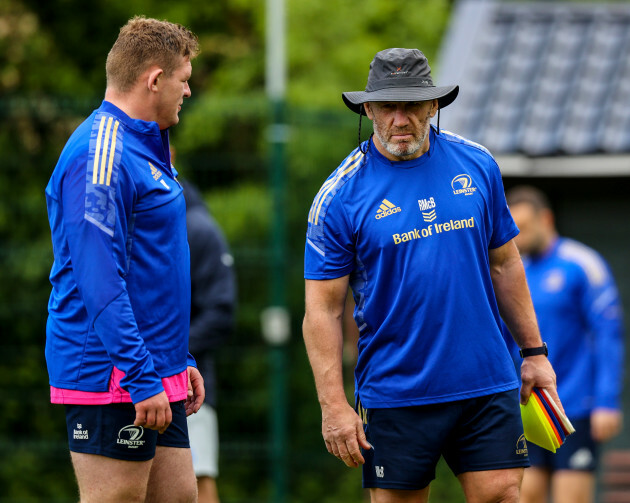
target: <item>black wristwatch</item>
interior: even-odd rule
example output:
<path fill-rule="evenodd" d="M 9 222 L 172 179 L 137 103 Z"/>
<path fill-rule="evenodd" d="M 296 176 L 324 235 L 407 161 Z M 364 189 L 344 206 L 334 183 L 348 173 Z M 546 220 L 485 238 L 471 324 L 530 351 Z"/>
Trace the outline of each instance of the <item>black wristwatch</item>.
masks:
<path fill-rule="evenodd" d="M 532 356 L 541 355 L 548 356 L 548 350 L 546 342 L 543 342 L 543 345 L 539 347 L 529 348 L 524 348 L 519 350 L 520 356 L 523 358 Z"/>

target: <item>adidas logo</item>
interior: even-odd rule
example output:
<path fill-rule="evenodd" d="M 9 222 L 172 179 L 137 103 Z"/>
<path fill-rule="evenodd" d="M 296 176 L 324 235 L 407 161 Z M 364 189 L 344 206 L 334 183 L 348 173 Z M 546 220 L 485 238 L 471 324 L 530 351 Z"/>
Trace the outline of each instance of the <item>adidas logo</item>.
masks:
<path fill-rule="evenodd" d="M 398 207 L 386 199 L 384 199 L 381 204 L 375 216 L 376 219 L 380 219 L 388 216 L 402 211 L 400 207 Z"/>
<path fill-rule="evenodd" d="M 151 162 L 147 163 L 149 164 L 151 171 L 153 177 L 156 182 L 162 175 L 162 172 L 156 168 L 154 166 Z"/>

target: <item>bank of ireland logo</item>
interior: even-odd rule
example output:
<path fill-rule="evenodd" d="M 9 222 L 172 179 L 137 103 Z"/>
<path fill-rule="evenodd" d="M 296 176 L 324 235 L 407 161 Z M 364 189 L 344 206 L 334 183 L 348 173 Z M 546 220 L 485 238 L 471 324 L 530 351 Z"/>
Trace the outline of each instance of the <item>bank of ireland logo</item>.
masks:
<path fill-rule="evenodd" d="M 77 427 L 73 429 L 73 439 L 78 440 L 88 440 L 89 438 L 89 434 L 88 429 L 84 429 L 82 424 L 77 422 L 76 426 Z"/>
<path fill-rule="evenodd" d="M 516 451 L 515 451 L 517 455 L 526 455 L 528 454 L 528 450 L 526 441 L 525 436 L 523 433 L 518 439 L 516 445 Z"/>
<path fill-rule="evenodd" d="M 142 440 L 143 434 L 145 429 L 141 426 L 132 425 L 125 426 L 119 430 L 118 435 L 117 444 L 121 445 L 125 445 L 131 449 L 139 447 L 144 445 L 146 441 Z"/>
<path fill-rule="evenodd" d="M 477 189 L 473 184 L 472 180 L 470 176 L 466 174 L 460 174 L 453 178 L 451 184 L 453 191 L 454 195 L 462 194 L 467 195 L 472 195 Z"/>

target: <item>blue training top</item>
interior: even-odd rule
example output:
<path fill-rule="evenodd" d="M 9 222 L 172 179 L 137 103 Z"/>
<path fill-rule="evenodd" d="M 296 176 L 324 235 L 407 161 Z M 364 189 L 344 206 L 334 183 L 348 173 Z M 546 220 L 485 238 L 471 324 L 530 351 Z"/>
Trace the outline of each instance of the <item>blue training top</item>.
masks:
<path fill-rule="evenodd" d="M 182 190 L 171 167 L 167 130 L 160 131 L 157 123 L 132 119 L 106 100 L 72 135 L 65 147 L 46 189 L 46 198 L 53 245 L 54 261 L 50 276 L 52 288 L 48 309 L 46 355 L 51 387 L 100 393 L 108 390 L 108 383 L 114 365 L 127 375 L 120 382 L 129 392 L 134 404 L 163 391 L 161 378 L 177 375 L 195 362 L 187 353 L 190 309 L 190 263 L 186 232 L 186 208 Z"/>
<path fill-rule="evenodd" d="M 485 148 L 446 131 L 437 133 L 431 128 L 429 151 L 415 160 L 392 162 L 381 155 L 372 142 L 367 156 L 356 148 L 327 180 L 315 198 L 309 214 L 305 259 L 305 278 L 313 280 L 333 279 L 349 274 L 356 305 L 354 316 L 360 332 L 358 362 L 355 370 L 356 392 L 363 406 L 373 408 L 409 406 L 451 401 L 515 389 L 518 383 L 510 356 L 501 338 L 500 318 L 489 270 L 489 249 L 502 246 L 518 233 L 506 204 L 500 172 L 495 161 Z"/>
<path fill-rule="evenodd" d="M 613 277 L 606 262 L 597 252 L 583 244 L 569 238 L 558 238 L 546 252 L 539 256 L 524 256 L 523 261 L 542 337 L 549 349 L 549 359 L 556 373 L 559 397 L 568 416 L 575 419 L 588 417 L 594 408 L 620 409 L 623 366 L 623 329 L 621 304 Z M 507 341 L 516 362 L 522 361 L 513 340 L 508 336 Z"/>

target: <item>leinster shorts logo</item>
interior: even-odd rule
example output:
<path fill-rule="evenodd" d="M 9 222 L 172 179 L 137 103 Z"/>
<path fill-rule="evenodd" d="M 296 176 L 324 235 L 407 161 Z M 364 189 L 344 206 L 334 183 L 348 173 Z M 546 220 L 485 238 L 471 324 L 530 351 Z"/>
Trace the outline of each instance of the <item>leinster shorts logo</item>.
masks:
<path fill-rule="evenodd" d="M 518 455 L 526 455 L 528 454 L 528 450 L 526 441 L 525 436 L 523 433 L 517 440 L 515 453 Z"/>
<path fill-rule="evenodd" d="M 466 174 L 461 174 L 452 179 L 451 185 L 455 195 L 463 194 L 468 196 L 473 194 L 478 189 L 473 186 L 472 180 L 470 176 Z"/>
<path fill-rule="evenodd" d="M 144 429 L 140 426 L 136 426 L 132 424 L 124 427 L 119 430 L 118 435 L 117 444 L 121 445 L 125 445 L 131 449 L 139 447 L 144 445 L 145 441 L 140 439 L 143 437 Z"/>

